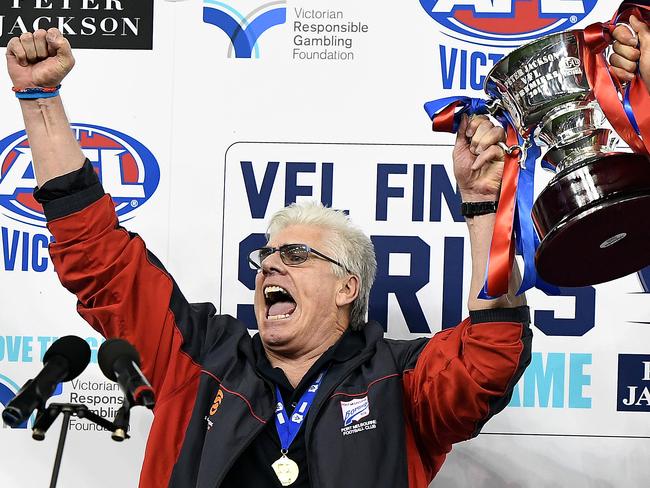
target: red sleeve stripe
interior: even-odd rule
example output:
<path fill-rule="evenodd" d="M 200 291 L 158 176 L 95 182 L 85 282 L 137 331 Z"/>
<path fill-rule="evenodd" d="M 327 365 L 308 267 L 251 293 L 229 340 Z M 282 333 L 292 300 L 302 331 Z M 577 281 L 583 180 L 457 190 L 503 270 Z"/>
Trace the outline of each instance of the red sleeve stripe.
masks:
<path fill-rule="evenodd" d="M 256 415 L 249 400 L 241 394 L 232 390 L 230 390 L 223 385 L 222 380 L 212 373 L 205 370 L 201 370 L 201 372 L 210 376 L 216 380 L 220 383 L 220 387 L 227 392 L 236 396 L 243 400 L 246 404 L 252 416 L 257 420 L 263 424 L 267 424 L 266 420 L 265 420 Z"/>
<path fill-rule="evenodd" d="M 352 397 L 362 396 L 368 394 L 370 387 L 379 382 L 388 379 L 395 377 L 399 377 L 402 375 L 399 373 L 395 373 L 377 379 L 368 384 L 367 388 L 364 392 L 352 394 L 341 392 L 336 392 L 331 395 L 330 398 L 337 396 L 341 396 Z"/>

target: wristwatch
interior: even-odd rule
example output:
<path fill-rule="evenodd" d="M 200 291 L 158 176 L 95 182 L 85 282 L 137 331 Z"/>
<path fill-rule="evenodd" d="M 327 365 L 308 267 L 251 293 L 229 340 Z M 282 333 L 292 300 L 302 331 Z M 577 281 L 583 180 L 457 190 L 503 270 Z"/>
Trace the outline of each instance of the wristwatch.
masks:
<path fill-rule="evenodd" d="M 483 201 L 479 202 L 462 202 L 461 207 L 461 213 L 464 217 L 469 218 L 476 216 L 483 215 L 491 213 L 495 213 L 497 211 L 498 201 Z"/>

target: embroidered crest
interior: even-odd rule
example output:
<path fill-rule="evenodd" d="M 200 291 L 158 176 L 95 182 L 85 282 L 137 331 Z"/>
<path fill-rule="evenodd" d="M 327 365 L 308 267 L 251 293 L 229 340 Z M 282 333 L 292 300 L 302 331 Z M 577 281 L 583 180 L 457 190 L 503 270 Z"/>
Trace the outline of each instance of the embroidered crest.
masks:
<path fill-rule="evenodd" d="M 342 413 L 344 424 L 344 426 L 348 426 L 355 422 L 356 422 L 370 414 L 368 397 L 354 399 L 346 402 L 341 402 Z"/>

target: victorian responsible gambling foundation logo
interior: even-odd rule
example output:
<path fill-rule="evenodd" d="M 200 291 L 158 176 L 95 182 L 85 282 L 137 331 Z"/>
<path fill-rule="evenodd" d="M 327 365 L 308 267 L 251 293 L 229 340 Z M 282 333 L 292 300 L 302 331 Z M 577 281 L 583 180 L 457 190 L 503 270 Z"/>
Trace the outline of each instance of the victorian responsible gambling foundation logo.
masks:
<path fill-rule="evenodd" d="M 260 57 L 258 42 L 261 35 L 272 27 L 286 23 L 286 0 L 268 2 L 260 5 L 240 0 L 236 6 L 215 0 L 204 0 L 203 17 L 204 22 L 215 26 L 223 31 L 230 38 L 230 45 L 228 49 L 228 57 L 242 58 Z M 242 8 L 247 8 L 248 13 Z"/>
<path fill-rule="evenodd" d="M 541 36 L 569 29 L 586 17 L 594 8 L 598 0 L 420 0 L 421 5 L 434 20 L 446 28 L 443 33 L 453 38 L 481 45 L 508 47 L 518 46 Z"/>
<path fill-rule="evenodd" d="M 117 214 L 122 222 L 131 219 L 130 213 L 149 199 L 157 188 L 160 178 L 159 166 L 153 154 L 141 143 L 132 137 L 109 128 L 85 124 L 72 124 L 73 130 L 86 157 L 90 160 L 98 174 L 106 192 L 111 194 L 115 204 Z M 32 155 L 25 131 L 19 131 L 0 140 L 0 212 L 12 220 L 39 227 L 45 227 L 45 218 L 40 205 L 34 199 L 32 193 L 36 183 L 32 162 Z"/>

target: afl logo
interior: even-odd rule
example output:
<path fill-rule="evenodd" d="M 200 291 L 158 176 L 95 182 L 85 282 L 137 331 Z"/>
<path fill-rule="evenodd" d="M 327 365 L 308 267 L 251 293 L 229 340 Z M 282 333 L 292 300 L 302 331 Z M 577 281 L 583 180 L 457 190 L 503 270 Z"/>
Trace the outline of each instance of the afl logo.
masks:
<path fill-rule="evenodd" d="M 561 58 L 559 62 L 559 68 L 561 73 L 565 76 L 574 75 L 578 75 L 582 74 L 581 62 L 580 59 L 573 57 L 568 57 L 564 58 Z"/>
<path fill-rule="evenodd" d="M 112 196 L 119 219 L 123 222 L 132 218 L 131 212 L 148 200 L 155 191 L 159 183 L 160 173 L 157 161 L 151 152 L 142 144 L 130 136 L 112 129 L 86 124 L 72 124 L 73 130 L 85 156 L 89 159 L 103 184 L 104 190 Z M 31 150 L 25 131 L 20 131 L 0 140 L 0 212 L 12 220 L 40 227 L 46 227 L 41 205 L 36 202 L 32 195 L 36 182 L 32 162 Z"/>
<path fill-rule="evenodd" d="M 445 34 L 451 37 L 481 45 L 503 47 L 515 47 L 541 36 L 569 29 L 586 17 L 594 8 L 598 0 L 420 0 L 421 5 L 431 17 L 448 30 Z"/>

